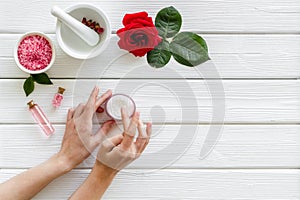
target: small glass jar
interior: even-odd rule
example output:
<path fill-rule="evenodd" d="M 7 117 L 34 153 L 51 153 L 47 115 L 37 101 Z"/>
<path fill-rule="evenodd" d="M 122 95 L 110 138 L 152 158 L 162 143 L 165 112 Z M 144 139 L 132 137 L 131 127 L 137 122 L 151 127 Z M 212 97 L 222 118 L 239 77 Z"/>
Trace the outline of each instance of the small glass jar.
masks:
<path fill-rule="evenodd" d="M 64 97 L 63 96 L 64 91 L 65 93 L 65 89 L 61 87 L 60 88 L 59 86 L 58 91 L 54 96 L 52 102 L 53 107 L 57 108 L 61 106 L 62 101 Z"/>
<path fill-rule="evenodd" d="M 122 120 L 121 109 L 122 108 L 124 108 L 127 112 L 128 116 L 131 117 L 133 116 L 136 110 L 136 106 L 135 103 L 132 98 L 127 95 L 123 94 L 114 94 L 100 107 L 97 110 L 98 113 L 105 113 L 111 119 L 117 120 L 118 121 Z"/>

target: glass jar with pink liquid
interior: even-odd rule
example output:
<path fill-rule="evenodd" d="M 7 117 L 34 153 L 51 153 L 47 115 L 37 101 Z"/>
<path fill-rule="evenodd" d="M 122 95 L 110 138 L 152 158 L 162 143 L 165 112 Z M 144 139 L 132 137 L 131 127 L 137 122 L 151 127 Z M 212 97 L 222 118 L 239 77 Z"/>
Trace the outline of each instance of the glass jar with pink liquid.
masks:
<path fill-rule="evenodd" d="M 55 131 L 55 130 L 50 122 L 39 105 L 34 103 L 32 99 L 31 101 L 27 103 L 29 107 L 30 112 L 31 112 L 34 119 L 35 119 L 36 123 L 38 123 L 43 132 L 48 136 L 52 135 Z"/>

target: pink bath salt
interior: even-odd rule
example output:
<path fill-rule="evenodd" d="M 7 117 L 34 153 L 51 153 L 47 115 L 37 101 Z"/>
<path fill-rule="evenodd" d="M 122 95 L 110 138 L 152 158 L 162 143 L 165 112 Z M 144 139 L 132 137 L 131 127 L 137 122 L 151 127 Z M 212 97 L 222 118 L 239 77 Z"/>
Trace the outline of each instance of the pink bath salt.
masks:
<path fill-rule="evenodd" d="M 20 64 L 26 68 L 27 69 L 32 71 L 36 71 L 41 70 L 45 68 L 50 64 L 52 57 L 52 49 L 50 44 L 48 40 L 45 38 L 39 35 L 31 35 L 33 36 L 28 36 L 23 39 L 20 44 L 18 48 L 18 57 Z"/>
<path fill-rule="evenodd" d="M 58 93 L 56 94 L 55 95 L 52 101 L 52 105 L 56 108 L 60 107 L 63 99 L 63 95 Z"/>

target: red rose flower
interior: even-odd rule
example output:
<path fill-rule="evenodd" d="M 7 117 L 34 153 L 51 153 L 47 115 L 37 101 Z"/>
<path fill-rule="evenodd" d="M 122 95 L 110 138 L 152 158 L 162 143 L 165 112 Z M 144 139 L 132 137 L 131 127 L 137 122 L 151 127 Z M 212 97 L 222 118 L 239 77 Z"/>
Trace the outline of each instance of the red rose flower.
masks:
<path fill-rule="evenodd" d="M 128 51 L 136 56 L 142 57 L 148 52 L 152 50 L 161 42 L 161 38 L 159 37 L 157 29 L 154 25 L 151 17 L 148 17 L 148 12 L 140 12 L 138 13 L 130 14 L 126 14 L 123 19 L 124 28 L 118 29 L 117 34 L 120 39 L 118 43 L 120 48 Z"/>

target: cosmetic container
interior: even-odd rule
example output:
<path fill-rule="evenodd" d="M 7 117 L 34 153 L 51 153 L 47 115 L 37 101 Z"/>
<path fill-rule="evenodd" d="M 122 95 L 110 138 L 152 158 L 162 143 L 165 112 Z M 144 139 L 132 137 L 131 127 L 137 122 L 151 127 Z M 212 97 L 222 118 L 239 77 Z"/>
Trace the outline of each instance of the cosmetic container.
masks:
<path fill-rule="evenodd" d="M 100 113 L 104 113 L 106 114 L 108 118 L 116 120 L 122 120 L 121 112 L 121 108 L 124 108 L 127 113 L 129 117 L 132 117 L 136 109 L 136 107 L 135 103 L 132 98 L 127 95 L 123 94 L 114 94 L 101 106 L 97 109 L 97 112 Z"/>

